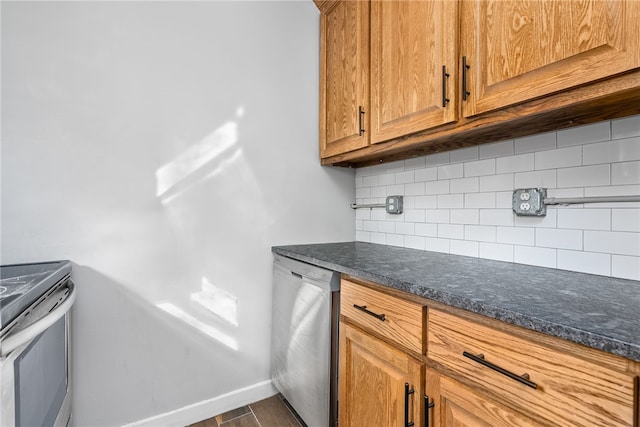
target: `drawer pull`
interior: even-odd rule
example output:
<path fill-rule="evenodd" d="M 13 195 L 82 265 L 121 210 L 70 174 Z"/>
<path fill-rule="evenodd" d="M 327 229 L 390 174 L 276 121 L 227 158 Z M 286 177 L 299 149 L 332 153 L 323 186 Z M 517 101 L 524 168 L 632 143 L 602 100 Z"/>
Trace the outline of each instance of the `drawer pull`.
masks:
<path fill-rule="evenodd" d="M 404 423 L 405 427 L 411 427 L 415 426 L 413 421 L 409 421 L 409 396 L 415 392 L 413 388 L 409 389 L 409 383 L 405 383 L 405 391 L 404 412 Z"/>
<path fill-rule="evenodd" d="M 356 305 L 358 304 L 353 304 L 353 307 L 370 315 L 377 318 L 382 321 L 385 321 L 385 314 L 378 314 L 371 311 L 366 308 L 366 305 L 362 306 Z"/>
<path fill-rule="evenodd" d="M 515 374 L 488 361 L 485 359 L 483 354 L 474 355 L 468 352 L 464 351 L 463 356 L 471 359 L 474 361 L 483 365 L 515 380 L 532 388 L 537 389 L 537 384 L 529 380 L 529 375 L 526 373 L 519 375 Z"/>

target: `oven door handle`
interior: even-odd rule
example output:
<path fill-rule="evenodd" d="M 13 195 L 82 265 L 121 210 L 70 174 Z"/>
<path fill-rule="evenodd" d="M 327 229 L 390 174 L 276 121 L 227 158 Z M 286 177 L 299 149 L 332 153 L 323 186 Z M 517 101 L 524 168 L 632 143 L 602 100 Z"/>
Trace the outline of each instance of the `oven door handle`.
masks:
<path fill-rule="evenodd" d="M 17 348 L 29 342 L 50 327 L 67 313 L 75 301 L 77 293 L 75 285 L 69 278 L 67 285 L 70 290 L 69 294 L 63 302 L 52 310 L 46 315 L 34 323 L 23 329 L 5 338 L 0 341 L 0 357 L 4 357 Z"/>

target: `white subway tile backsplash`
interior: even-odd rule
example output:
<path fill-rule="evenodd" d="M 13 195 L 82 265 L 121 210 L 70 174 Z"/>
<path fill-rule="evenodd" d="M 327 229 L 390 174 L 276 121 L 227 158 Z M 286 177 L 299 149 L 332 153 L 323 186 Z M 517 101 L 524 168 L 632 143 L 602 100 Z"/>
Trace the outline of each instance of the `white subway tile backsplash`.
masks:
<path fill-rule="evenodd" d="M 434 181 L 438 179 L 437 171 L 437 167 L 430 167 L 423 169 L 415 170 L 415 182 Z"/>
<path fill-rule="evenodd" d="M 392 185 L 396 183 L 395 178 L 396 174 L 392 173 L 388 173 L 379 176 L 379 180 L 378 184 L 379 186 Z"/>
<path fill-rule="evenodd" d="M 470 193 L 479 191 L 479 177 L 471 177 L 473 178 L 468 178 L 450 179 L 450 193 Z"/>
<path fill-rule="evenodd" d="M 393 246 L 404 247 L 404 237 L 406 236 L 395 234 L 386 234 L 386 244 L 389 245 Z"/>
<path fill-rule="evenodd" d="M 556 148 L 556 132 L 551 132 L 549 133 L 539 134 L 515 139 L 515 153 L 518 154 L 527 153 L 545 150 L 554 149 Z"/>
<path fill-rule="evenodd" d="M 450 213 L 449 209 L 432 209 L 434 210 L 426 209 L 426 222 L 433 223 L 450 223 Z"/>
<path fill-rule="evenodd" d="M 449 247 L 449 240 L 447 239 L 433 238 L 427 237 L 425 241 L 426 243 L 426 250 L 430 251 L 446 253 L 449 253 L 450 248 Z"/>
<path fill-rule="evenodd" d="M 464 201 L 463 194 L 444 194 L 437 196 L 437 207 L 441 209 L 464 208 Z"/>
<path fill-rule="evenodd" d="M 416 223 L 415 234 L 418 236 L 437 237 L 438 229 L 438 224 L 428 223 Z"/>
<path fill-rule="evenodd" d="M 534 158 L 535 158 L 533 153 L 529 153 L 527 154 L 523 154 L 505 157 L 497 158 L 496 161 L 496 173 L 500 174 L 518 172 L 526 171 L 530 171 L 534 170 Z"/>
<path fill-rule="evenodd" d="M 557 253 L 557 269 L 569 270 L 587 273 L 607 276 L 610 275 L 611 269 L 611 255 L 602 253 L 595 253 L 578 251 L 558 250 Z"/>
<path fill-rule="evenodd" d="M 509 191 L 505 192 L 496 192 L 496 208 L 507 209 L 512 210 L 512 205 L 513 193 L 512 191 Z"/>
<path fill-rule="evenodd" d="M 517 226 L 529 227 L 544 228 L 556 228 L 557 222 L 557 209 L 553 208 L 548 208 L 546 216 L 542 217 L 526 216 L 516 216 L 514 220 L 514 225 Z"/>
<path fill-rule="evenodd" d="M 588 230 L 611 230 L 611 209 L 586 209 L 557 209 L 557 224 L 558 228 Z"/>
<path fill-rule="evenodd" d="M 496 208 L 496 194 L 492 192 L 484 192 L 482 193 L 473 193 L 465 194 L 465 208 Z"/>
<path fill-rule="evenodd" d="M 612 209 L 611 230 L 614 231 L 622 231 L 640 233 L 640 209 L 632 208 L 625 209 Z"/>
<path fill-rule="evenodd" d="M 578 167 L 558 169 L 557 172 L 557 186 L 561 188 L 565 187 L 584 187 L 610 185 L 611 181 L 611 168 L 609 164 L 604 164 L 602 165 L 598 165 Z"/>
<path fill-rule="evenodd" d="M 510 173 L 506 174 L 502 174 L 485 176 L 479 177 L 479 191 L 484 192 L 490 192 L 510 190 L 514 190 L 514 174 Z"/>
<path fill-rule="evenodd" d="M 410 235 L 414 235 L 415 233 L 415 224 L 412 222 L 398 222 L 395 226 L 395 233 L 400 234 Z"/>
<path fill-rule="evenodd" d="M 396 184 L 400 184 L 413 183 L 414 181 L 414 172 L 415 171 L 411 170 L 410 171 L 406 171 L 400 172 L 395 173 L 395 182 Z"/>
<path fill-rule="evenodd" d="M 514 226 L 514 215 L 511 209 L 480 209 L 480 225 L 491 225 L 510 226 Z"/>
<path fill-rule="evenodd" d="M 640 233 L 623 232 L 601 231 L 584 231 L 584 251 L 599 252 L 611 254 L 627 255 L 640 257 Z"/>
<path fill-rule="evenodd" d="M 576 146 L 572 147 L 564 148 L 553 150 L 541 151 L 535 153 L 535 170 L 554 169 L 567 167 L 582 166 L 582 146 Z"/>
<path fill-rule="evenodd" d="M 357 169 L 355 176 L 356 202 L 361 203 L 381 203 L 387 195 L 400 194 L 405 196 L 404 214 L 391 216 L 382 209 L 358 209 L 355 214 L 356 239 L 360 240 L 468 256 L 486 258 L 640 280 L 640 203 L 631 202 L 621 203 L 575 204 L 568 206 L 548 206 L 545 217 L 516 217 L 512 211 L 513 189 L 541 187 L 548 189 L 548 198 L 630 195 L 640 195 L 640 115 L 628 118 L 510 140 Z"/>
<path fill-rule="evenodd" d="M 450 223 L 455 224 L 470 224 L 475 225 L 479 224 L 479 209 L 450 209 Z"/>
<path fill-rule="evenodd" d="M 405 184 L 404 191 L 404 195 L 409 196 L 413 195 L 416 196 L 425 195 L 425 183 L 423 182 L 419 182 L 415 183 Z"/>
<path fill-rule="evenodd" d="M 426 161 L 424 156 L 420 156 L 420 157 L 411 158 L 404 161 L 404 168 L 405 170 L 416 169 L 424 169 L 426 165 Z"/>
<path fill-rule="evenodd" d="M 378 221 L 378 230 L 379 232 L 388 233 L 395 233 L 395 222 L 382 221 Z"/>
<path fill-rule="evenodd" d="M 433 195 L 429 195 L 431 196 L 416 196 L 415 199 L 415 208 L 428 209 L 436 209 L 437 207 L 437 196 Z"/>
<path fill-rule="evenodd" d="M 477 258 L 479 254 L 479 243 L 477 242 L 462 240 L 450 240 L 450 253 L 453 254 L 465 256 L 475 257 Z"/>
<path fill-rule="evenodd" d="M 496 158 L 501 157 L 510 156 L 514 154 L 514 140 L 507 140 L 494 143 L 479 145 L 479 159 L 492 158 Z"/>
<path fill-rule="evenodd" d="M 541 267 L 556 268 L 557 264 L 557 251 L 554 249 L 534 247 L 532 246 L 514 246 L 514 262 L 524 264 L 539 266 Z"/>
<path fill-rule="evenodd" d="M 417 236 L 405 236 L 404 239 L 404 243 L 405 247 L 414 249 L 425 250 L 426 244 L 426 239 L 425 237 Z"/>
<path fill-rule="evenodd" d="M 535 245 L 540 247 L 575 250 L 583 250 L 583 230 L 555 229 L 551 229 L 537 228 L 535 234 Z"/>
<path fill-rule="evenodd" d="M 451 163 L 465 162 L 479 159 L 479 150 L 478 146 L 471 146 L 473 147 L 468 147 L 460 149 L 455 150 L 450 152 L 450 159 Z"/>
<path fill-rule="evenodd" d="M 600 164 L 636 160 L 640 160 L 640 137 L 635 137 L 594 144 L 588 144 L 583 147 L 583 165 Z"/>
<path fill-rule="evenodd" d="M 444 180 L 442 181 L 432 181 L 426 183 L 426 193 L 424 193 L 428 195 L 441 194 L 448 194 L 450 191 L 450 180 Z"/>
<path fill-rule="evenodd" d="M 512 262 L 514 261 L 514 246 L 506 244 L 490 243 L 481 242 L 479 246 L 479 256 L 483 258 L 501 261 Z"/>
<path fill-rule="evenodd" d="M 413 210 L 409 210 L 405 211 L 404 215 L 405 217 L 405 221 L 412 222 L 425 222 L 426 214 L 426 210 L 422 209 L 411 209 Z"/>
<path fill-rule="evenodd" d="M 477 241 L 486 242 L 496 242 L 497 227 L 493 226 L 477 225 L 465 225 L 465 240 Z"/>
<path fill-rule="evenodd" d="M 449 164 L 450 162 L 450 152 L 443 152 L 434 154 L 430 155 L 427 155 L 425 158 L 426 162 L 426 166 L 436 166 L 442 164 Z"/>
<path fill-rule="evenodd" d="M 612 139 L 627 138 L 629 137 L 640 136 L 640 116 L 633 116 L 625 118 L 619 119 L 612 121 Z"/>
<path fill-rule="evenodd" d="M 542 170 L 544 171 L 539 171 L 515 173 L 514 178 L 514 185 L 515 189 L 520 188 L 552 188 L 556 187 L 557 179 L 557 170 Z"/>
<path fill-rule="evenodd" d="M 464 239 L 464 225 L 442 224 L 438 224 L 438 237 L 443 238 L 453 239 L 457 239 L 461 240 Z"/>
<path fill-rule="evenodd" d="M 364 187 L 368 187 L 377 186 L 379 177 L 378 175 L 372 175 L 370 176 L 364 176 L 363 179 L 363 185 Z"/>
<path fill-rule="evenodd" d="M 595 142 L 610 140 L 610 122 L 606 121 L 562 130 L 557 132 L 557 143 L 558 147 L 562 147 L 585 144 Z"/>
<path fill-rule="evenodd" d="M 611 185 L 619 185 L 640 184 L 640 161 L 634 161 L 636 162 L 613 163 L 611 166 Z"/>
<path fill-rule="evenodd" d="M 520 245 L 533 246 L 535 241 L 534 234 L 535 230 L 534 228 L 516 227 L 497 227 L 497 242 L 500 243 Z"/>
<path fill-rule="evenodd" d="M 443 180 L 455 178 L 462 178 L 464 174 L 463 164 L 454 164 L 442 166 L 437 166 L 437 176 L 438 180 Z"/>
<path fill-rule="evenodd" d="M 464 177 L 472 177 L 477 176 L 492 175 L 496 173 L 496 159 L 484 159 L 486 160 L 481 160 L 464 163 Z"/>
<path fill-rule="evenodd" d="M 634 280 L 640 280 L 640 257 L 627 256 L 619 255 L 612 255 L 612 276 Z"/>

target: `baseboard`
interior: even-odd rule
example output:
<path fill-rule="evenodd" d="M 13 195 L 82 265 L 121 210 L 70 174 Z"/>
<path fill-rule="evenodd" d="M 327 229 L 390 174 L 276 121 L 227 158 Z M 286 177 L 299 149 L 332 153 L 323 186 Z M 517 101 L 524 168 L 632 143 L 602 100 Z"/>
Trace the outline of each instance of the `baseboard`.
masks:
<path fill-rule="evenodd" d="M 193 404 L 162 414 L 128 424 L 122 427 L 157 427 L 161 426 L 174 427 L 182 427 L 211 417 L 271 396 L 275 395 L 277 391 L 270 380 L 266 380 L 210 399 Z"/>

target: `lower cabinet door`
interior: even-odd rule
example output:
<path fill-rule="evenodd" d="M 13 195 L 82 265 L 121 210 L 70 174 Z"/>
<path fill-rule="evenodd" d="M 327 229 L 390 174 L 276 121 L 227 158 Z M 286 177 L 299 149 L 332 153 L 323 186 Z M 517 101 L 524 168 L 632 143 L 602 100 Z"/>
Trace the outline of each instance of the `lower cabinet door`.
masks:
<path fill-rule="evenodd" d="M 429 368 L 427 372 L 427 380 L 426 393 L 430 403 L 427 415 L 428 419 L 425 425 L 430 427 L 537 427 L 541 425 L 520 414 L 493 401 L 480 393 L 460 384 L 456 381 Z"/>
<path fill-rule="evenodd" d="M 339 427 L 391 427 L 424 426 L 424 364 L 403 351 L 342 322 L 340 326 L 339 409 Z"/>

